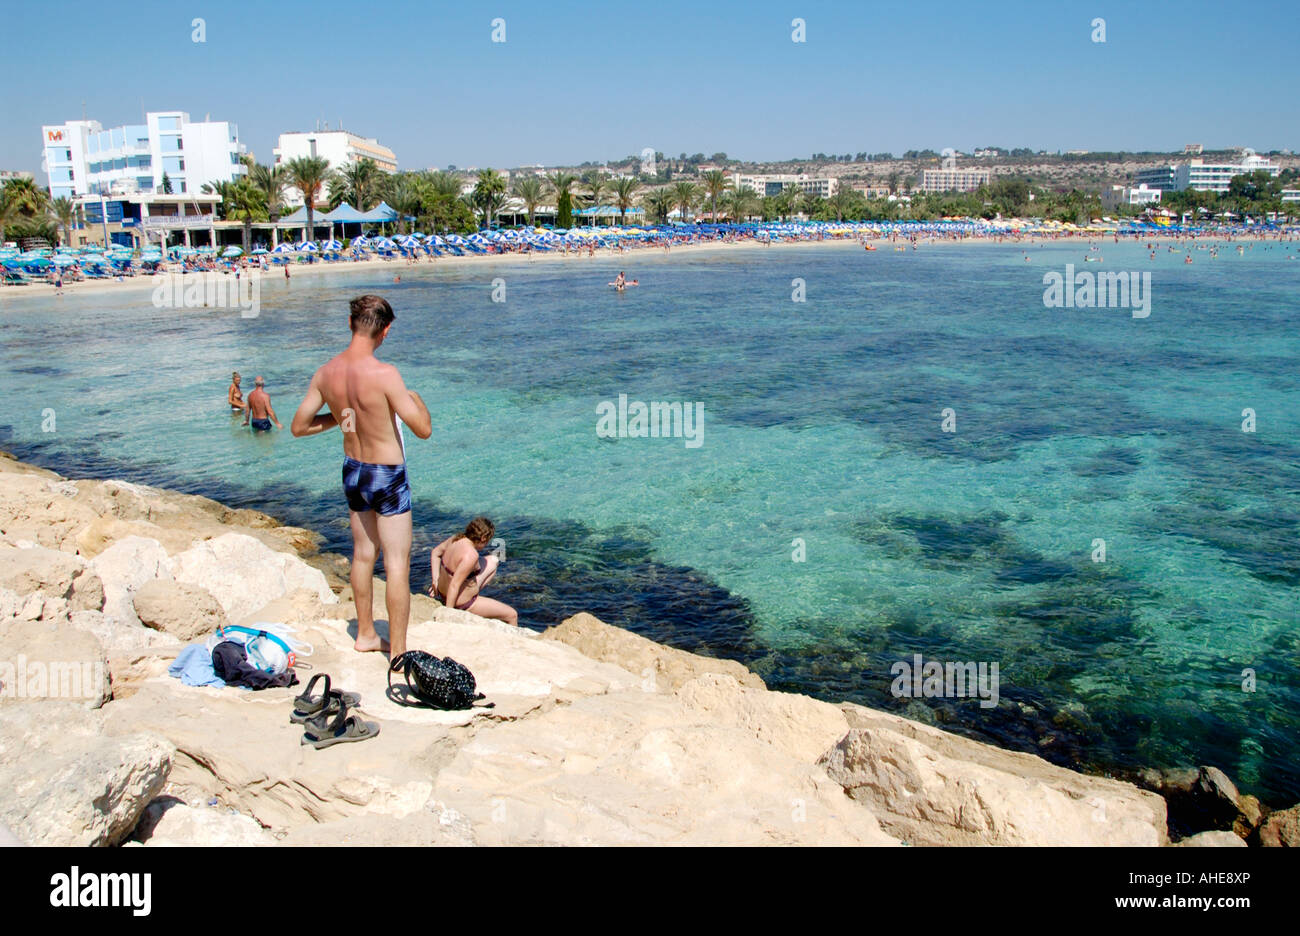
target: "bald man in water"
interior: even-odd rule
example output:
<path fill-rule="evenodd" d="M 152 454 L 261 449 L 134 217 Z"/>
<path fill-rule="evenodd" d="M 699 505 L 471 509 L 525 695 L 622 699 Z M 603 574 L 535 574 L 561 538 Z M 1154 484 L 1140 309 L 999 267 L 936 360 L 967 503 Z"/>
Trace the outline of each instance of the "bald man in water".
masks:
<path fill-rule="evenodd" d="M 277 418 L 267 393 L 264 388 L 265 382 L 263 376 L 256 376 L 254 390 L 248 395 L 244 425 L 249 425 L 251 420 L 252 427 L 255 432 L 270 431 L 272 424 L 278 429 L 283 429 Z"/>
<path fill-rule="evenodd" d="M 430 413 L 419 395 L 407 389 L 397 368 L 377 359 L 374 353 L 387 337 L 395 317 L 387 300 L 369 295 L 352 300 L 350 307 L 351 342 L 345 350 L 321 367 L 313 376 L 307 392 L 290 425 L 294 436 L 314 435 L 338 425 L 343 429 L 344 460 L 342 477 L 354 546 L 351 577 L 358 627 L 355 650 L 389 652 L 393 659 L 405 652 L 410 607 L 409 564 L 412 536 L 411 497 L 398 418 L 423 440 L 432 436 Z M 386 644 L 375 631 L 372 605 L 374 563 L 382 549 L 387 579 L 386 596 L 390 640 Z"/>

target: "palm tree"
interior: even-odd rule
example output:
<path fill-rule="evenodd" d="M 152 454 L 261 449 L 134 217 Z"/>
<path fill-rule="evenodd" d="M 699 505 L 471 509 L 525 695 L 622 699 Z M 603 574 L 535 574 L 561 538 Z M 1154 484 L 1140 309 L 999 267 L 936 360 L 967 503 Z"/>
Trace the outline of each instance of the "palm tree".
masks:
<path fill-rule="evenodd" d="M 428 175 L 428 180 L 434 195 L 454 200 L 460 197 L 462 186 L 461 180 L 451 173 L 444 171 L 438 171 Z"/>
<path fill-rule="evenodd" d="M 21 178 L 13 178 L 4 183 L 3 190 L 5 198 L 15 205 L 18 212 L 23 214 L 34 215 L 43 214 L 49 201 L 49 194 L 45 189 L 37 187 L 33 179 Z"/>
<path fill-rule="evenodd" d="M 315 203 L 330 175 L 329 162 L 323 157 L 301 157 L 291 160 L 285 167 L 287 182 L 302 194 L 307 215 L 307 241 L 314 237 L 314 221 Z"/>
<path fill-rule="evenodd" d="M 711 220 L 716 223 L 717 219 L 717 206 L 718 198 L 728 189 L 728 178 L 726 173 L 720 170 L 711 170 L 701 175 L 704 189 L 711 202 Z"/>
<path fill-rule="evenodd" d="M 797 213 L 799 200 L 802 194 L 799 188 L 794 185 L 784 185 L 776 198 L 778 209 L 783 220 L 792 215 Z"/>
<path fill-rule="evenodd" d="M 201 187 L 204 192 L 218 194 L 221 200 L 218 206 L 219 215 L 226 221 L 243 221 L 242 244 L 246 254 L 250 249 L 252 236 L 251 227 L 253 222 L 268 220 L 269 216 L 266 207 L 265 194 L 258 185 L 246 176 L 241 176 L 232 181 L 206 183 Z"/>
<path fill-rule="evenodd" d="M 586 197 L 593 207 L 599 207 L 601 199 L 610 182 L 598 172 L 591 172 L 584 177 L 583 182 L 587 189 Z"/>
<path fill-rule="evenodd" d="M 640 183 L 635 177 L 623 177 L 614 181 L 612 187 L 613 196 L 620 213 L 620 225 L 625 224 L 626 211 L 634 204 L 636 192 L 640 187 Z"/>
<path fill-rule="evenodd" d="M 329 203 L 332 211 L 345 201 L 349 202 L 359 211 L 366 212 L 376 204 L 379 185 L 379 168 L 373 160 L 364 157 L 359 160 L 347 164 L 336 173 L 329 187 L 330 193 Z"/>
<path fill-rule="evenodd" d="M 887 183 L 890 195 L 897 195 L 899 186 L 902 178 L 902 173 L 897 170 L 890 172 L 887 178 Z"/>
<path fill-rule="evenodd" d="M 676 182 L 672 187 L 674 203 L 681 211 L 681 220 L 685 221 L 691 209 L 698 197 L 698 188 L 694 183 L 687 181 Z"/>
<path fill-rule="evenodd" d="M 530 227 L 534 226 L 534 221 L 536 208 L 541 204 L 544 196 L 544 187 L 541 179 L 536 176 L 525 176 L 514 183 L 513 194 L 522 200 L 528 213 Z"/>
<path fill-rule="evenodd" d="M 262 193 L 268 215 L 273 218 L 278 217 L 283 207 L 283 195 L 286 184 L 286 177 L 283 169 L 278 166 L 267 166 L 259 164 L 250 166 L 249 179 Z"/>
<path fill-rule="evenodd" d="M 418 216 L 423 205 L 428 184 L 418 173 L 400 172 L 389 176 L 381 182 L 384 201 L 398 213 L 401 228 L 404 233 L 408 231 L 406 218 Z"/>
<path fill-rule="evenodd" d="M 843 221 L 844 211 L 850 204 L 849 194 L 851 190 L 843 188 L 838 188 L 835 194 L 829 199 L 827 199 L 825 203 L 829 210 L 835 213 L 837 222 Z"/>
<path fill-rule="evenodd" d="M 507 188 L 505 179 L 492 168 L 479 171 L 473 194 L 474 201 L 484 210 L 484 227 L 490 230 L 493 222 L 495 211 L 502 200 Z"/>
<path fill-rule="evenodd" d="M 63 244 L 70 245 L 72 240 L 71 233 L 76 217 L 76 206 L 70 198 L 60 197 L 52 201 L 47 208 L 48 215 L 63 232 Z"/>
<path fill-rule="evenodd" d="M 727 198 L 726 205 L 733 221 L 737 223 L 744 223 L 754 211 L 758 201 L 757 194 L 747 187 L 737 187 L 730 190 Z"/>
<path fill-rule="evenodd" d="M 557 226 L 567 228 L 572 226 L 572 208 L 573 196 L 571 191 L 572 187 L 578 180 L 575 175 L 561 171 L 557 171 L 546 178 L 557 198 Z"/>
<path fill-rule="evenodd" d="M 643 200 L 652 218 L 658 223 L 666 223 L 670 212 L 674 206 L 674 193 L 669 187 L 663 187 L 650 192 Z"/>
<path fill-rule="evenodd" d="M 21 208 L 17 199 L 10 196 L 7 186 L 0 188 L 0 243 L 4 243 L 4 231 L 8 226 L 17 222 L 21 215 Z"/>

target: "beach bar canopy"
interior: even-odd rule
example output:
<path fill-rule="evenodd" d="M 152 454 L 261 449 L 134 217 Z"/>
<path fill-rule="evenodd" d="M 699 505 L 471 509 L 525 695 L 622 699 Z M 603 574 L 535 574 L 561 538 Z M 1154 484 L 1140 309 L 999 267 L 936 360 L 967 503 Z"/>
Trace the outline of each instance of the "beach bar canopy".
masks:
<path fill-rule="evenodd" d="M 332 211 L 326 212 L 316 211 L 312 220 L 314 227 L 328 225 L 333 239 L 335 224 L 391 223 L 397 220 L 398 213 L 384 202 L 368 212 L 360 212 L 345 201 Z M 302 228 L 304 232 L 304 240 L 311 240 L 314 232 L 307 232 L 307 213 L 305 205 L 275 222 L 274 228 Z"/>
<path fill-rule="evenodd" d="M 386 202 L 382 202 L 375 208 L 362 214 L 359 220 L 366 222 L 385 223 L 397 221 L 398 215 L 396 210 L 388 206 Z"/>
<path fill-rule="evenodd" d="M 359 211 L 345 201 L 336 208 L 325 215 L 324 219 L 332 223 L 360 223 L 368 220 L 365 214 Z"/>
<path fill-rule="evenodd" d="M 601 205 L 573 211 L 574 218 L 586 221 L 590 224 L 603 223 L 617 224 L 621 216 L 638 221 L 643 220 L 645 213 L 644 208 L 630 206 L 625 212 L 621 212 L 616 206 L 606 205 Z"/>

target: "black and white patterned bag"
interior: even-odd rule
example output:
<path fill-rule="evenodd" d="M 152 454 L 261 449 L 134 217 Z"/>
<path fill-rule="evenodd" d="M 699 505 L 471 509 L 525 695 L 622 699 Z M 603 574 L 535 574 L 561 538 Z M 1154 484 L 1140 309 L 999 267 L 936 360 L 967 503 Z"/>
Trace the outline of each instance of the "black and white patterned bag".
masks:
<path fill-rule="evenodd" d="M 392 677 L 394 672 L 402 671 L 410 694 L 429 707 L 445 710 L 463 710 L 473 707 L 474 703 L 486 697 L 476 691 L 476 680 L 468 668 L 449 657 L 442 659 L 423 651 L 412 650 L 404 653 L 391 661 L 388 675 L 389 697 L 402 704 L 410 705 L 415 704 L 393 692 Z M 483 707 L 494 707 L 494 702 Z"/>

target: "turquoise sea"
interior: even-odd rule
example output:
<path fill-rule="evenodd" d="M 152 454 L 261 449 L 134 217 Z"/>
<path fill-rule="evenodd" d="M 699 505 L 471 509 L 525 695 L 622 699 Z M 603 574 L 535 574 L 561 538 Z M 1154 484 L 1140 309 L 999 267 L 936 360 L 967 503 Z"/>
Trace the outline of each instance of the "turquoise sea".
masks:
<path fill-rule="evenodd" d="M 1108 771 L 1211 763 L 1275 806 L 1300 800 L 1300 259 L 1299 244 L 1173 254 L 1105 242 L 1100 263 L 1084 264 L 1085 245 L 1015 246 L 938 245 L 905 251 L 803 246 L 689 255 L 647 251 L 603 258 L 409 268 L 264 282 L 258 318 L 225 309 L 155 309 L 147 291 L 64 294 L 0 291 L 0 447 L 72 476 L 114 476 L 208 495 L 323 531 L 334 549 L 347 551 L 338 437 L 253 436 L 231 421 L 224 399 L 231 370 L 262 375 L 286 426 L 314 368 L 347 341 L 347 299 L 368 291 L 389 297 L 398 318 L 382 353 L 432 405 L 434 439 L 408 441 L 419 542 L 430 545 L 481 512 L 495 520 L 508 557 L 497 591 L 531 627 L 547 627 L 580 610 L 685 649 L 744 660 L 774 687 L 879 706 L 1063 763 Z M 1000 704 L 989 710 L 973 699 L 894 699 L 889 667 L 918 653 L 931 660 L 999 663 Z M 1125 309 L 1045 308 L 1043 276 L 1070 263 L 1080 271 L 1151 271 L 1151 316 L 1137 320 Z M 703 440 L 598 437 L 597 406 L 622 394 L 635 401 L 703 404 Z M 620 296 L 605 285 L 621 267 L 642 284 Z M 428 585 L 427 560 L 412 569 L 416 588 Z M 505 302 L 493 302 L 493 279 L 504 279 Z M 1243 431 L 1244 410 L 1254 410 L 1255 432 Z M 43 431 L 43 411 L 54 410 L 54 432 Z"/>

